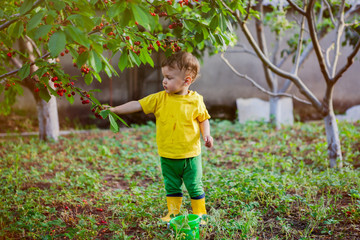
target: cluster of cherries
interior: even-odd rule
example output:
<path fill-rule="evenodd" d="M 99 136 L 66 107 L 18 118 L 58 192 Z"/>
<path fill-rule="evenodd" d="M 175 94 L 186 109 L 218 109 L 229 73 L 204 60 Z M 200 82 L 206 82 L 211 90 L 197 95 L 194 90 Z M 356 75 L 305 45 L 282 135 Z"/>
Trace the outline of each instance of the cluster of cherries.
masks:
<path fill-rule="evenodd" d="M 5 90 L 8 90 L 11 86 L 15 86 L 15 82 L 9 83 L 11 82 L 7 82 L 5 85 Z"/>
<path fill-rule="evenodd" d="M 88 74 L 90 72 L 90 68 L 85 65 L 84 64 L 81 68 L 81 72 L 85 73 L 83 74 Z"/>
<path fill-rule="evenodd" d="M 178 27 L 182 28 L 183 26 L 183 24 L 182 23 L 178 21 L 179 22 L 175 22 L 171 23 L 168 27 L 170 28 L 168 29 L 174 29 Z"/>
<path fill-rule="evenodd" d="M 92 113 L 93 112 L 95 117 L 99 119 L 103 119 L 104 118 L 100 115 L 100 111 L 104 110 L 104 109 L 102 106 L 98 105 L 97 105 L 92 109 Z M 97 210 L 102 211 L 102 209 L 98 210 L 100 209 Z"/>
<path fill-rule="evenodd" d="M 51 81 L 54 82 L 54 87 L 56 88 L 57 92 L 57 93 L 59 96 L 63 96 L 67 91 L 68 90 L 63 87 L 63 83 L 61 82 L 57 76 L 55 76 L 51 78 Z M 67 86 L 65 87 L 69 87 L 74 85 L 74 82 L 71 82 L 65 85 Z M 75 95 L 75 93 L 73 90 L 71 93 L 68 93 L 68 97 L 72 97 L 70 96 Z"/>

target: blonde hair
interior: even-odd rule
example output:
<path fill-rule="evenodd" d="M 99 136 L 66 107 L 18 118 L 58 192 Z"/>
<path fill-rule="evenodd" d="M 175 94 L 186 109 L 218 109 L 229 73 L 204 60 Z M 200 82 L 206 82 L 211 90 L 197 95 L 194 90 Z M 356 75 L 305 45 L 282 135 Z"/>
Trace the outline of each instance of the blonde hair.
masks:
<path fill-rule="evenodd" d="M 164 60 L 162 64 L 162 67 L 168 66 L 173 68 L 176 67 L 180 70 L 185 70 L 186 74 L 189 74 L 191 77 L 193 82 L 199 77 L 200 73 L 200 64 L 198 60 L 195 56 L 188 52 L 180 52 L 173 54 Z"/>

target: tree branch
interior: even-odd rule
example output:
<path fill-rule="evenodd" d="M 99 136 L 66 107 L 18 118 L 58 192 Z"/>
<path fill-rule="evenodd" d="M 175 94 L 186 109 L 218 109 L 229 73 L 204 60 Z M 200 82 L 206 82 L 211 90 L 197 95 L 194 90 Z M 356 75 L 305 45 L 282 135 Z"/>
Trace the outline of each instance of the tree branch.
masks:
<path fill-rule="evenodd" d="M 1 25 L 0 26 L 0 31 L 8 27 L 9 26 L 13 23 L 17 21 L 19 16 L 20 16 L 20 14 L 16 14 L 15 17 L 17 18 L 8 21 Z M 45 0 L 37 0 L 30 9 L 26 12 L 23 14 L 25 15 L 31 11 L 43 2 Z"/>
<path fill-rule="evenodd" d="M 330 18 L 334 26 L 336 25 L 336 22 L 332 12 L 330 2 L 329 4 L 328 0 L 323 0 L 327 6 L 327 7 L 329 11 Z"/>
<path fill-rule="evenodd" d="M 2 75 L 0 75 L 0 79 L 2 79 L 8 77 L 17 73 L 18 71 L 19 73 L 20 68 L 15 70 L 14 70 L 10 72 L 6 73 Z M 45 54 L 39 58 L 44 59 L 50 55 L 50 53 L 47 53 Z M 29 65 L 31 66 L 35 64 L 35 62 L 33 62 Z M 0 83 L 1 85 L 4 81 L 3 79 Z"/>
<path fill-rule="evenodd" d="M 292 70 L 292 73 L 297 75 L 298 73 L 299 66 L 300 62 L 300 57 L 302 49 L 302 43 L 304 35 L 305 21 L 305 16 L 302 17 L 300 32 L 299 35 L 297 51 L 295 57 L 296 57 L 295 60 L 294 66 Z"/>
<path fill-rule="evenodd" d="M 330 77 L 328 71 L 328 69 L 325 62 L 324 57 L 321 51 L 321 47 L 317 35 L 314 22 L 313 11 L 314 0 L 310 0 L 309 6 L 306 10 L 306 16 L 308 24 L 310 36 L 313 43 L 314 48 L 320 67 L 320 69 L 323 75 L 326 82 L 329 83 L 330 81 Z"/>
<path fill-rule="evenodd" d="M 222 53 L 221 56 L 222 59 L 233 72 L 238 76 L 250 82 L 258 89 L 264 93 L 271 96 L 276 97 L 282 96 L 287 97 L 289 97 L 300 102 L 311 105 L 311 102 L 301 99 L 294 95 L 285 93 L 274 93 L 265 89 L 254 80 L 246 75 L 244 75 L 238 72 L 230 63 L 224 56 L 224 53 Z"/>
<path fill-rule="evenodd" d="M 293 82 L 298 88 L 300 92 L 301 93 L 308 98 L 308 99 L 312 104 L 320 113 L 324 113 L 324 109 L 323 105 L 311 91 L 306 86 L 297 75 L 292 74 L 281 69 L 272 64 L 270 60 L 266 58 L 260 49 L 246 25 L 240 18 L 236 13 L 229 8 L 224 1 L 220 0 L 226 9 L 229 9 L 229 12 L 231 12 L 235 18 L 235 19 L 238 23 L 248 41 L 262 62 L 266 65 L 276 74 Z"/>
<path fill-rule="evenodd" d="M 331 72 L 331 78 L 333 78 L 334 77 L 336 73 L 336 69 L 340 53 L 341 37 L 344 31 L 344 23 L 345 25 L 344 16 L 345 0 L 342 0 L 337 19 L 338 20 L 337 23 L 336 36 L 334 46 L 334 51 L 332 63 Z"/>
<path fill-rule="evenodd" d="M 287 0 L 287 1 L 292 8 L 293 8 L 301 14 L 304 15 L 306 15 L 306 12 L 292 1 L 293 0 Z"/>
<path fill-rule="evenodd" d="M 354 4 L 353 4 L 350 9 L 346 12 L 344 18 L 346 19 L 353 13 L 359 10 L 360 8 L 360 4 L 359 2 Z"/>
<path fill-rule="evenodd" d="M 264 35 L 263 16 L 263 11 L 262 0 L 261 0 L 257 3 L 256 8 L 256 9 L 260 14 L 260 19 L 256 18 L 255 22 L 257 39 L 258 41 L 258 45 L 264 55 L 268 58 L 268 53 L 266 39 Z M 277 89 L 277 85 L 272 76 L 270 69 L 263 63 L 262 62 L 265 79 L 269 87 L 272 92 L 275 92 L 279 89 Z M 274 61 L 272 63 L 276 64 Z"/>
<path fill-rule="evenodd" d="M 25 36 L 25 37 L 32 45 L 36 52 L 39 58 L 40 56 L 41 58 L 41 52 L 39 48 L 38 48 L 36 44 L 31 38 L 26 35 Z"/>
<path fill-rule="evenodd" d="M 335 83 L 339 80 L 344 72 L 353 64 L 355 56 L 359 52 L 360 48 L 360 40 L 358 40 L 357 44 L 354 49 L 352 53 L 348 56 L 346 65 L 342 67 L 332 80 Z"/>

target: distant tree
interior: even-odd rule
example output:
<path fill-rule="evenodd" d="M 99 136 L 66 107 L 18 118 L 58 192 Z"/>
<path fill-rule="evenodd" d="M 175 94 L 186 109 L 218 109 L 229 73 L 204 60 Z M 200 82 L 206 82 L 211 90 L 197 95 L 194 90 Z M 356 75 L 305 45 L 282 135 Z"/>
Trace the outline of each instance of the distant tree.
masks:
<path fill-rule="evenodd" d="M 17 94 L 21 94 L 24 87 L 30 89 L 36 99 L 38 110 L 40 139 L 57 139 L 59 128 L 57 116 L 56 97 L 65 98 L 72 104 L 75 97 L 81 98 L 83 104 L 89 104 L 96 117 L 101 118 L 109 118 L 112 130 L 117 131 L 119 127 L 116 121 L 122 119 L 108 111 L 103 111 L 100 103 L 93 95 L 94 90 L 86 91 L 80 88 L 78 82 L 83 78 L 86 84 L 91 84 L 92 80 L 102 81 L 99 73 L 103 71 L 110 77 L 119 73 L 109 62 L 116 53 L 121 52 L 117 67 L 122 71 L 126 68 L 146 64 L 155 65 L 150 55 L 154 51 L 163 51 L 167 55 L 180 51 L 190 51 L 199 56 L 208 48 L 211 52 L 215 52 L 231 43 L 235 38 L 229 30 L 230 25 L 224 16 L 219 20 L 214 10 L 208 2 L 195 0 L 169 1 L 157 0 L 149 1 L 134 0 L 130 1 L 110 0 L 35 0 L 26 0 L 19 2 L 11 0 L 2 2 L 0 14 L 0 91 L 4 99 L 0 107 L 0 114 L 9 114 Z M 66 54 L 71 54 L 74 64 L 81 72 L 81 76 L 69 76 L 64 71 L 58 60 Z M 104 52 L 113 54 L 110 58 L 105 57 Z M 215 18 L 217 22 L 211 20 Z"/>
<path fill-rule="evenodd" d="M 258 41 L 256 41 L 248 27 L 250 20 L 249 12 L 255 11 L 251 8 L 253 1 L 236 1 L 216 0 L 216 7 L 220 8 L 227 13 L 227 17 L 235 21 L 236 25 L 240 27 L 252 48 L 263 64 L 266 78 L 271 91 L 264 90 L 274 98 L 277 98 L 285 95 L 289 96 L 286 92 L 291 83 L 295 85 L 301 93 L 306 97 L 309 102 L 323 117 L 325 125 L 328 147 L 328 151 L 330 167 L 342 167 L 342 163 L 341 144 L 339 138 L 338 128 L 333 107 L 333 100 L 334 86 L 353 63 L 356 55 L 360 48 L 359 33 L 359 15 L 360 3 L 356 1 L 351 2 L 327 0 L 311 0 L 297 1 L 287 0 L 289 6 L 284 8 L 284 10 L 293 10 L 297 14 L 299 25 L 298 31 L 290 40 L 289 48 L 285 53 L 293 57 L 293 68 L 289 71 L 281 68 L 282 61 L 276 61 L 277 55 L 275 51 L 273 55 L 268 54 L 265 40 L 263 32 L 263 25 L 265 20 L 262 9 L 263 0 L 258 1 L 257 8 L 259 14 L 256 22 Z M 318 99 L 299 76 L 299 67 L 313 48 L 319 64 L 319 69 L 321 72 L 326 85 L 324 92 L 323 99 Z M 286 30 L 289 25 L 285 18 L 285 14 L 278 11 L 280 9 L 273 9 L 277 10 L 272 16 L 272 29 L 275 35 L 275 39 L 279 40 L 280 33 Z M 340 55 L 344 56 L 344 47 L 352 46 L 352 50 L 347 57 L 347 61 L 343 63 L 339 62 Z M 282 77 L 288 80 L 281 89 L 278 89 L 275 75 Z M 333 34 L 333 39 L 329 46 L 323 46 L 324 42 L 319 41 L 325 36 L 331 36 L 330 33 Z M 250 79 L 257 86 L 259 85 L 248 77 L 237 72 L 237 75 Z M 226 59 L 224 58 L 233 71 L 236 71 Z"/>

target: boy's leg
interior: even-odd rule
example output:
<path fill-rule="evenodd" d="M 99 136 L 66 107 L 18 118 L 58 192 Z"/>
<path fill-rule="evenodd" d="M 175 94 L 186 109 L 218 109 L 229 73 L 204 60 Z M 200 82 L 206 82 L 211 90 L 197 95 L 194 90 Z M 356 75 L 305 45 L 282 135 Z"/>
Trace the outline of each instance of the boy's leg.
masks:
<path fill-rule="evenodd" d="M 184 183 L 188 191 L 191 198 L 192 199 L 200 199 L 205 197 L 202 180 L 202 166 L 201 157 L 200 155 L 195 157 L 185 159 L 183 178 Z"/>
<path fill-rule="evenodd" d="M 182 202 L 182 192 L 181 188 L 182 184 L 182 180 L 181 176 L 183 167 L 183 160 L 177 160 L 169 159 L 161 157 L 161 164 L 162 174 L 164 178 L 165 187 L 167 199 L 168 214 L 165 217 L 161 218 L 164 221 L 169 222 L 171 218 L 171 215 L 177 215 L 180 211 L 181 206 Z"/>
<path fill-rule="evenodd" d="M 207 213 L 206 211 L 205 204 L 205 194 L 203 189 L 202 178 L 202 167 L 201 156 L 197 156 L 197 157 L 186 159 L 186 166 L 184 170 L 184 174 L 183 177 L 185 185 L 190 195 L 191 199 L 191 203 L 193 211 L 193 214 L 197 214 L 197 215 L 201 216 Z M 204 224 L 203 220 L 201 224 Z"/>

